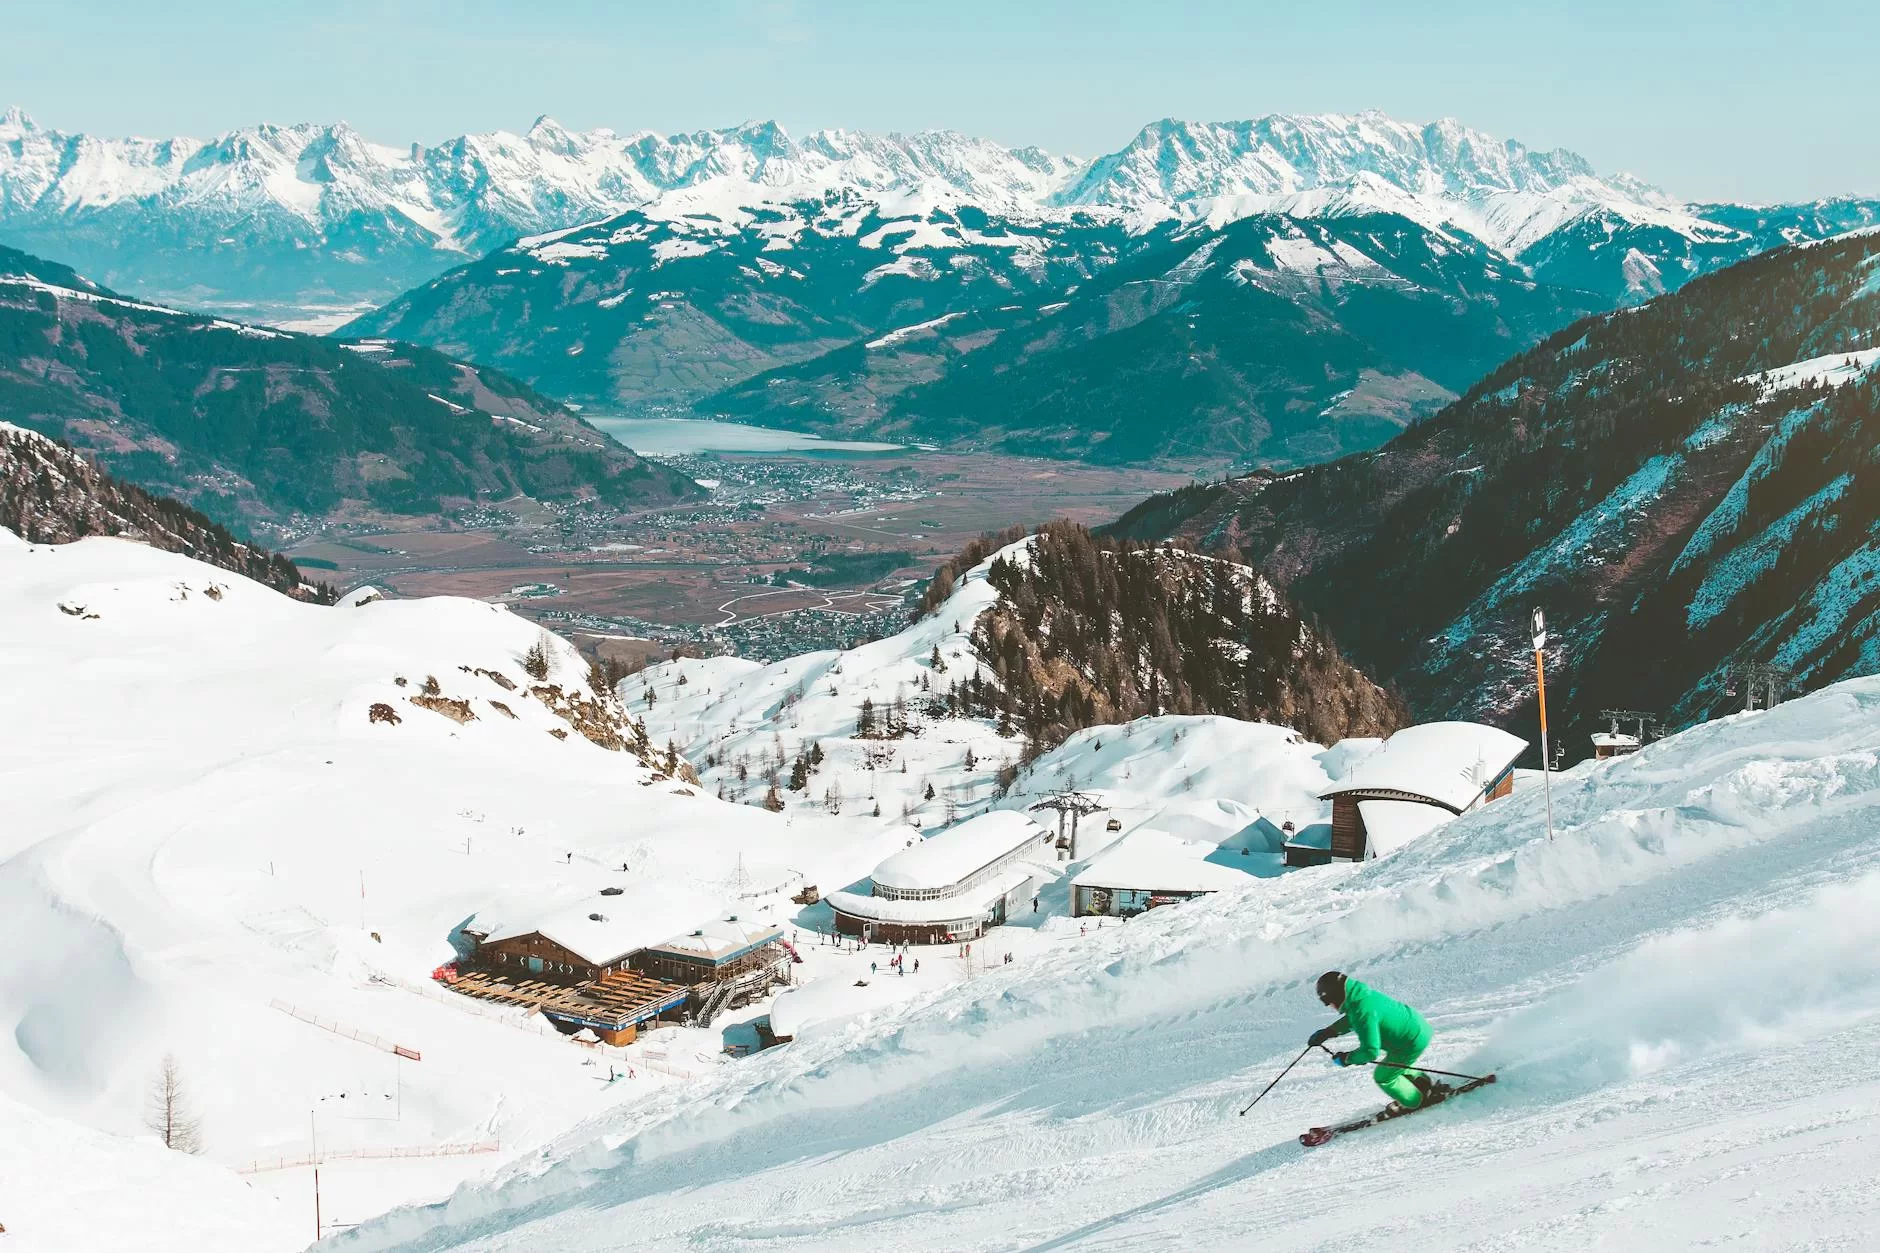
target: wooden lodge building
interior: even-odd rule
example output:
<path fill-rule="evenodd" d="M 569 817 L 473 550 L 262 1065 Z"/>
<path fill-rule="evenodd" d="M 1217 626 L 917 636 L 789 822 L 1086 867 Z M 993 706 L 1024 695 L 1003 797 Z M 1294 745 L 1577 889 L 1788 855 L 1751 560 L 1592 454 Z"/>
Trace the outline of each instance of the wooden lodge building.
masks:
<path fill-rule="evenodd" d="M 1322 865 L 1334 860 L 1363 860 L 1392 852 L 1454 817 L 1512 792 L 1514 764 L 1528 744 L 1522 738 L 1486 725 L 1455 721 L 1423 724 L 1402 729 L 1359 761 L 1336 786 L 1319 797 L 1332 803 L 1332 824 L 1311 828 L 1284 844 L 1285 860 L 1288 866 Z"/>
<path fill-rule="evenodd" d="M 779 927 L 718 911 L 711 902 L 672 891 L 626 893 L 612 888 L 598 895 L 512 926 L 487 925 L 473 919 L 461 932 L 474 947 L 468 956 L 443 972 L 443 981 L 453 989 L 478 998 L 534 1008 L 569 1034 L 585 1028 L 610 1045 L 631 1043 L 642 1024 L 653 1019 L 689 1017 L 705 1026 L 726 1005 L 755 996 L 777 982 L 789 982 L 790 952 Z M 674 920 L 703 916 L 709 920 L 686 928 Z"/>
<path fill-rule="evenodd" d="M 892 944 L 945 944 L 974 939 L 1028 905 L 1037 875 L 1031 863 L 1054 861 L 1053 835 L 1021 812 L 1002 810 L 981 815 L 917 842 L 881 862 L 872 875 L 868 892 L 838 891 L 827 894 L 838 932 Z"/>

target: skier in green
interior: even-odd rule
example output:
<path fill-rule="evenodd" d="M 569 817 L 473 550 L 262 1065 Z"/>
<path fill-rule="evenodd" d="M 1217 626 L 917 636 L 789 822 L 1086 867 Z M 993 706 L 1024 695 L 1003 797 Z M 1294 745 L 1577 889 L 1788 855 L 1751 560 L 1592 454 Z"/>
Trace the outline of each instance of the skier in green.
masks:
<path fill-rule="evenodd" d="M 1432 1030 L 1420 1014 L 1413 1008 L 1337 971 L 1321 974 L 1316 985 L 1317 996 L 1326 1006 L 1341 1011 L 1340 1019 L 1309 1036 L 1308 1047 L 1316 1047 L 1348 1031 L 1356 1034 L 1359 1048 L 1332 1055 L 1336 1065 L 1361 1065 L 1383 1059 L 1374 1069 L 1374 1082 L 1404 1110 L 1419 1108 L 1431 1093 L 1430 1078 L 1411 1066 L 1429 1046 Z"/>

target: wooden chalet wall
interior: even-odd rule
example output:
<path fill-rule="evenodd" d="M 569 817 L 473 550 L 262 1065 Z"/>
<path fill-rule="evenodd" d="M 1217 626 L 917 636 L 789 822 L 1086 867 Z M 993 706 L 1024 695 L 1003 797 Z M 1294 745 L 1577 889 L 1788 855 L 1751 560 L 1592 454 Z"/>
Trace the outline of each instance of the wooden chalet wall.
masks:
<path fill-rule="evenodd" d="M 1368 839 L 1357 800 L 1351 797 L 1339 796 L 1333 798 L 1333 812 L 1330 854 L 1333 859 L 1361 860 L 1366 856 Z"/>
<path fill-rule="evenodd" d="M 535 932 L 478 945 L 471 964 L 485 969 L 564 984 L 573 985 L 593 980 L 611 972 L 615 966 L 594 967 L 588 960 Z M 542 962 L 538 972 L 530 964 L 531 957 Z"/>
<path fill-rule="evenodd" d="M 708 981 L 731 978 L 779 960 L 780 950 L 774 939 L 719 965 L 705 955 L 687 956 L 667 950 L 646 950 L 634 956 L 632 967 L 658 979 L 686 986 L 693 986 Z"/>

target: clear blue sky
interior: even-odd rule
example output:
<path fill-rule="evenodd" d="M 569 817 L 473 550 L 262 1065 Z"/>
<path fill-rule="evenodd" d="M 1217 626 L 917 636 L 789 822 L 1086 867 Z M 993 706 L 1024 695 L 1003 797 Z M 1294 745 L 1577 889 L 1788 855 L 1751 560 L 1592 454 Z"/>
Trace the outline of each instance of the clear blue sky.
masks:
<path fill-rule="evenodd" d="M 109 135 L 208 135 L 247 123 L 346 120 L 375 140 L 398 144 L 499 127 L 519 131 L 544 112 L 575 128 L 687 130 L 773 116 L 795 133 L 831 124 L 874 130 L 943 127 L 1085 155 L 1122 146 L 1143 123 L 1166 116 L 1217 121 L 1279 111 L 1355 111 L 1371 106 L 1414 121 L 1449 115 L 1501 137 L 1579 150 L 1604 171 L 1629 170 L 1685 198 L 1793 199 L 1847 192 L 1880 194 L 1880 23 L 1867 3 L 1798 5 L 1724 0 L 1575 0 L 1571 3 L 1264 0 L 918 0 L 735 0 L 650 4 L 589 2 L 201 0 L 0 0 L 0 106 L 16 102 L 45 125 Z"/>

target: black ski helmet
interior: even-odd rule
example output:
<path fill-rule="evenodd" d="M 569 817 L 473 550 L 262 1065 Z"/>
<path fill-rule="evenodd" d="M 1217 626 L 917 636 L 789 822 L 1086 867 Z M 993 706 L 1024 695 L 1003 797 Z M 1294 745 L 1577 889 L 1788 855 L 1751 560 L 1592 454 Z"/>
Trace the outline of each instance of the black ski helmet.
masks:
<path fill-rule="evenodd" d="M 1316 994 L 1323 1004 L 1332 1008 L 1341 1008 L 1345 998 L 1346 975 L 1336 971 L 1328 971 L 1321 975 L 1316 982 Z"/>

